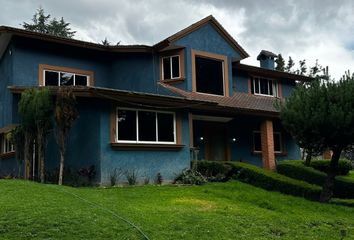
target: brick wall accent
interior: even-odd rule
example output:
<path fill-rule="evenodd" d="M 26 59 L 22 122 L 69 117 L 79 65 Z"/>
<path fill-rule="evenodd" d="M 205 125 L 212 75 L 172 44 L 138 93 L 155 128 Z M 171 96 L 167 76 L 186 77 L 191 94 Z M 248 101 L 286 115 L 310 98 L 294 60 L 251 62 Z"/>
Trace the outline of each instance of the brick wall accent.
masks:
<path fill-rule="evenodd" d="M 272 120 L 264 120 L 261 124 L 261 139 L 262 153 L 262 157 L 263 167 L 270 170 L 275 170 L 276 168 L 275 158 L 274 149 L 273 128 L 273 124 Z"/>

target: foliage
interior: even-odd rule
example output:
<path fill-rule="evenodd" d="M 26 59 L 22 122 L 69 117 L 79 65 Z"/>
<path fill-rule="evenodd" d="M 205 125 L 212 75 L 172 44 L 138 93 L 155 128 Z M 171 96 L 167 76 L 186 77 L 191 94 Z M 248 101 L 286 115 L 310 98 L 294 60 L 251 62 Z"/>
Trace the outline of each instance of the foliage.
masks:
<path fill-rule="evenodd" d="M 307 69 L 306 62 L 305 58 L 304 60 L 300 60 L 299 63 L 299 69 L 297 70 L 297 74 L 302 75 L 306 75 Z"/>
<path fill-rule="evenodd" d="M 287 63 L 287 66 L 285 67 L 285 71 L 289 73 L 293 73 L 292 67 L 293 68 L 295 64 L 295 63 L 291 57 L 290 55 Z"/>
<path fill-rule="evenodd" d="M 275 61 L 276 65 L 275 70 L 282 71 L 286 70 L 285 69 L 285 63 L 284 59 L 281 54 L 278 54 L 278 55 Z"/>
<path fill-rule="evenodd" d="M 101 44 L 105 46 L 110 46 L 111 44 L 106 37 L 105 39 L 101 41 Z"/>
<path fill-rule="evenodd" d="M 55 110 L 56 134 L 56 139 L 59 147 L 60 157 L 59 177 L 58 184 L 61 185 L 63 180 L 62 181 L 63 176 L 64 164 L 64 157 L 66 150 L 67 139 L 69 134 L 69 132 L 72 127 L 74 122 L 78 116 L 78 112 L 76 106 L 76 99 L 74 95 L 71 87 L 61 87 L 58 89 Z"/>
<path fill-rule="evenodd" d="M 175 178 L 174 183 L 177 184 L 184 184 L 197 185 L 201 185 L 206 183 L 207 181 L 202 175 L 202 174 L 195 170 L 191 169 L 188 169 L 184 170 Z"/>
<path fill-rule="evenodd" d="M 12 145 L 13 143 L 15 150 L 15 155 L 18 165 L 18 176 L 20 177 L 22 174 L 22 168 L 21 166 L 24 159 L 24 155 L 25 137 L 25 133 L 23 127 L 20 125 L 12 129 L 10 133 L 10 141 Z"/>
<path fill-rule="evenodd" d="M 232 168 L 230 165 L 226 165 L 222 162 L 210 161 L 194 161 L 193 164 L 194 165 L 196 170 L 202 174 L 209 182 L 223 182 L 227 181 L 231 178 L 234 173 L 232 172 Z"/>
<path fill-rule="evenodd" d="M 125 171 L 125 176 L 129 185 L 135 185 L 137 184 L 138 176 L 138 170 L 134 169 L 130 169 L 130 170 Z"/>
<path fill-rule="evenodd" d="M 117 169 L 116 167 L 110 175 L 110 182 L 111 186 L 115 186 L 123 174 L 123 170 L 120 168 Z"/>
<path fill-rule="evenodd" d="M 283 161 L 278 164 L 277 168 L 277 172 L 286 176 L 296 179 L 305 181 L 309 183 L 314 184 L 321 186 L 325 183 L 326 179 L 326 174 L 311 167 L 305 167 L 302 161 L 288 160 L 290 161 Z M 347 177 L 337 176 L 334 181 L 334 197 L 345 198 L 354 198 L 354 179 Z"/>
<path fill-rule="evenodd" d="M 348 175 L 349 171 L 353 169 L 353 167 L 350 161 L 349 160 L 341 159 L 338 163 L 337 173 L 335 174 L 340 175 Z M 327 173 L 329 172 L 330 165 L 330 161 L 326 160 L 313 160 L 310 165 L 313 168 L 322 172 Z"/>
<path fill-rule="evenodd" d="M 159 171 L 156 175 L 155 180 L 155 184 L 160 185 L 163 183 L 163 178 L 160 172 Z"/>
<path fill-rule="evenodd" d="M 275 191 L 296 196 L 300 196 L 312 200 L 318 200 L 321 192 L 321 188 L 303 181 L 293 179 L 255 166 L 249 164 L 238 162 L 229 162 L 239 173 L 237 175 L 237 179 L 243 182 L 251 184 L 255 186 L 260 187 L 267 190 Z"/>
<path fill-rule="evenodd" d="M 46 15 L 43 8 L 40 7 L 37 11 L 33 16 L 32 21 L 31 23 L 23 22 L 22 27 L 27 30 L 46 34 L 50 34 L 55 36 L 69 38 L 73 38 L 75 34 L 75 31 L 71 31 L 71 28 L 69 27 L 70 23 L 67 23 L 61 16 L 60 20 L 53 18 L 52 20 L 50 14 Z"/>
<path fill-rule="evenodd" d="M 96 170 L 94 165 L 92 165 L 88 167 L 83 167 L 78 170 L 78 175 L 82 177 L 86 180 L 87 180 L 87 185 L 92 185 L 94 179 L 96 175 Z"/>

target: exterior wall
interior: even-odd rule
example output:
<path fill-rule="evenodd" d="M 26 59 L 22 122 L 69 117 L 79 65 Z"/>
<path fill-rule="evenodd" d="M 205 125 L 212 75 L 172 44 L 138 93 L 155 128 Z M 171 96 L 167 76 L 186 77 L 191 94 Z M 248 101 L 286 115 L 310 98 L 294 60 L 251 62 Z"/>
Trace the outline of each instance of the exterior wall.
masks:
<path fill-rule="evenodd" d="M 232 81 L 233 90 L 234 92 L 238 92 L 249 93 L 249 74 L 246 72 L 238 70 L 233 69 L 232 72 Z"/>

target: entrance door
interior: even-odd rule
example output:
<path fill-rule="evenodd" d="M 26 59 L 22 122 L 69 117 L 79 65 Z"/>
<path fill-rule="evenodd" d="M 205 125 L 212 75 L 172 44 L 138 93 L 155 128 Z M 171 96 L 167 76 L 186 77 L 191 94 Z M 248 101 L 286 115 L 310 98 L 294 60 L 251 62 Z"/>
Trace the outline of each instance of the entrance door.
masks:
<path fill-rule="evenodd" d="M 217 161 L 222 160 L 220 161 L 224 161 L 229 160 L 227 134 L 227 124 L 220 123 L 216 123 L 212 122 L 214 123 L 209 123 L 205 124 L 205 128 L 204 129 L 206 138 L 205 139 L 205 156 L 206 160 Z"/>

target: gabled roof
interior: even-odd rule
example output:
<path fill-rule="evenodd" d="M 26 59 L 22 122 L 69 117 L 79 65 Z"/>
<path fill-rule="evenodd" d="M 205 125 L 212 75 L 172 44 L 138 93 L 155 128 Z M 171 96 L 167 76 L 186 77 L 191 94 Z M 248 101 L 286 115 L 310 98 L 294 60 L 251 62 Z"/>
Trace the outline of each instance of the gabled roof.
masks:
<path fill-rule="evenodd" d="M 156 44 L 153 47 L 157 49 L 161 49 L 166 47 L 170 45 L 174 42 L 195 31 L 207 24 L 212 24 L 215 28 L 224 38 L 237 52 L 239 52 L 242 59 L 245 58 L 249 57 L 249 55 L 236 41 L 223 27 L 212 15 L 209 16 L 199 21 L 180 31 L 176 33 Z"/>

